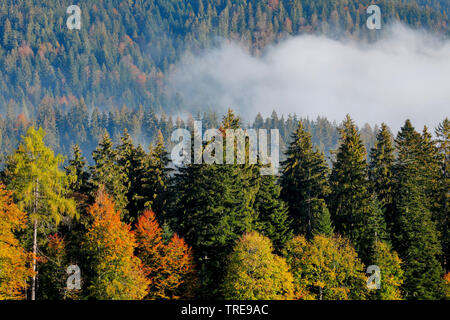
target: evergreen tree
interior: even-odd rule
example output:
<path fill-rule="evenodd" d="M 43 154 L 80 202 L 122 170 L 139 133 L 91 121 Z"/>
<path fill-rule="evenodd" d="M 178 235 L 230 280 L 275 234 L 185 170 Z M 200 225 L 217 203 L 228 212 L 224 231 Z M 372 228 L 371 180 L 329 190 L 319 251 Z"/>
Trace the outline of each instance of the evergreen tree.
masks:
<path fill-rule="evenodd" d="M 371 188 L 376 195 L 384 212 L 387 225 L 389 230 L 391 229 L 393 209 L 393 200 L 392 196 L 393 188 L 393 172 L 392 172 L 395 159 L 394 153 L 394 149 L 392 145 L 392 136 L 386 124 L 383 123 L 377 135 L 377 140 L 374 148 L 372 148 L 370 156 L 369 173 L 369 177 L 371 185 Z"/>
<path fill-rule="evenodd" d="M 292 230 L 290 226 L 291 221 L 288 215 L 287 205 L 280 199 L 280 194 L 281 188 L 276 183 L 274 176 L 262 176 L 260 179 L 260 186 L 255 198 L 254 209 L 258 217 L 258 230 L 263 235 L 270 238 L 274 247 L 277 252 L 283 248 L 286 242 L 292 238 Z"/>
<path fill-rule="evenodd" d="M 243 233 L 251 231 L 255 228 L 256 216 L 253 205 L 257 191 L 257 177 L 255 173 L 256 167 L 248 165 L 222 165 L 212 164 L 206 165 L 191 164 L 179 168 L 179 172 L 175 176 L 172 184 L 174 188 L 171 194 L 176 195 L 174 207 L 171 214 L 171 226 L 178 234 L 182 235 L 193 248 L 202 281 L 199 296 L 219 296 L 218 286 L 223 276 L 223 270 L 226 259 L 236 241 Z M 223 121 L 222 128 L 223 132 L 227 129 L 235 129 L 239 127 L 240 121 L 230 109 Z"/>
<path fill-rule="evenodd" d="M 122 170 L 124 178 L 124 182 L 123 189 L 126 190 L 126 199 L 127 205 L 125 210 L 127 213 L 126 218 L 126 222 L 133 222 L 137 221 L 137 217 L 144 210 L 140 204 L 140 199 L 142 198 L 143 188 L 142 180 L 146 169 L 147 156 L 141 146 L 135 147 L 131 138 L 126 129 L 125 129 L 121 138 L 121 142 L 117 148 L 117 164 Z"/>
<path fill-rule="evenodd" d="M 313 148 L 311 140 L 311 135 L 305 130 L 300 120 L 296 133 L 292 135 L 292 141 L 286 154 L 287 158 L 283 163 L 283 173 L 281 178 L 282 194 L 282 198 L 287 202 L 295 233 L 306 234 L 308 238 L 312 238 L 313 232 L 312 228 L 316 223 L 314 220 L 317 216 L 319 220 L 327 219 L 319 215 L 327 213 L 321 201 L 326 197 L 329 192 L 329 187 L 327 181 L 327 177 L 329 169 L 324 159 L 323 154 Z M 313 211 L 316 207 L 319 211 Z"/>
<path fill-rule="evenodd" d="M 366 245 L 364 237 L 365 233 L 367 217 L 374 208 L 371 205 L 371 196 L 369 190 L 369 185 L 366 158 L 366 151 L 356 127 L 351 118 L 347 115 L 340 130 L 341 138 L 341 144 L 337 152 L 330 178 L 331 192 L 328 203 L 334 224 L 338 233 L 349 237 L 352 241 L 359 255 L 366 258 L 369 254 L 366 250 Z"/>
<path fill-rule="evenodd" d="M 326 205 L 325 200 L 321 199 L 316 199 L 312 205 L 312 212 L 314 212 L 313 221 L 311 228 L 311 232 L 313 236 L 320 235 L 327 237 L 331 237 L 334 232 L 334 228 L 332 224 L 330 213 Z"/>
<path fill-rule="evenodd" d="M 423 150 L 422 137 L 414 128 L 408 119 L 401 129 L 396 139 L 398 154 L 394 169 L 395 228 L 393 234 L 394 246 L 403 262 L 403 266 L 405 273 L 404 289 L 406 293 L 406 297 L 410 299 L 437 299 L 442 297 L 442 269 L 439 262 L 439 258 L 442 254 L 441 247 L 438 241 L 436 225 L 432 218 L 426 197 L 424 181 L 421 175 L 423 168 Z"/>
<path fill-rule="evenodd" d="M 149 155 L 145 173 L 142 179 L 142 199 L 145 208 L 150 208 L 162 217 L 166 216 L 168 196 L 167 194 L 169 179 L 173 169 L 169 167 L 170 161 L 168 154 L 164 145 L 164 139 L 161 131 L 158 131 L 157 142 L 155 146 L 150 145 Z"/>
<path fill-rule="evenodd" d="M 436 129 L 436 133 L 438 145 L 438 150 L 440 157 L 441 164 L 440 177 L 438 182 L 439 198 L 438 202 L 439 204 L 439 213 L 436 218 L 438 222 L 438 228 L 441 234 L 441 240 L 443 251 L 443 265 L 446 271 L 449 271 L 450 251 L 450 236 L 449 231 L 450 227 L 449 223 L 450 209 L 449 201 L 450 195 L 448 191 L 450 187 L 450 122 L 447 117 Z"/>
<path fill-rule="evenodd" d="M 98 146 L 92 156 L 95 163 L 91 168 L 91 182 L 94 187 L 93 192 L 97 192 L 100 186 L 104 186 L 106 191 L 113 197 L 117 209 L 121 211 L 123 217 L 128 219 L 128 212 L 126 212 L 127 200 L 126 196 L 129 184 L 128 183 L 126 174 L 124 172 L 124 168 L 120 167 L 117 162 L 118 159 L 117 152 L 113 147 L 113 143 L 107 132 L 105 132 Z"/>
<path fill-rule="evenodd" d="M 78 145 L 74 145 L 72 151 L 73 156 L 71 160 L 69 160 L 69 165 L 65 169 L 70 181 L 69 187 L 71 191 L 77 193 L 82 194 L 86 194 L 90 191 L 89 180 L 90 176 L 88 171 L 86 169 L 86 159 L 83 157 L 81 149 Z"/>

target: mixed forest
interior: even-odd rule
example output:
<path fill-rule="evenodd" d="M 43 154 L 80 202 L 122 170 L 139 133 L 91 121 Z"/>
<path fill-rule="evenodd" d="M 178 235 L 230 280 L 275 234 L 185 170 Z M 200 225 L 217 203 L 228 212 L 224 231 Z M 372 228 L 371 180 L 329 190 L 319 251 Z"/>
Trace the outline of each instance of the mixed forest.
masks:
<path fill-rule="evenodd" d="M 89 164 L 76 144 L 68 161 L 45 144 L 45 130 L 29 126 L 14 152 L 8 155 L 1 177 L 0 200 L 0 299 L 340 299 L 443 299 L 449 296 L 450 277 L 448 272 L 449 244 L 448 224 L 449 200 L 450 121 L 446 119 L 431 133 L 426 127 L 419 133 L 408 119 L 394 138 L 384 123 L 377 131 L 374 146 L 367 151 L 352 119 L 348 115 L 338 127 L 339 141 L 329 166 L 322 151 L 314 145 L 305 121 L 299 121 L 291 135 L 279 175 L 261 176 L 258 164 L 190 164 L 179 167 L 172 165 L 161 132 L 148 149 L 134 143 L 126 129 L 115 144 L 106 131 L 92 154 L 93 164 Z M 241 119 L 230 109 L 219 124 L 225 144 L 235 144 L 235 138 L 227 140 L 226 129 L 239 129 L 242 125 Z M 368 289 L 366 268 L 377 265 L 381 273 L 380 289 Z M 69 265 L 80 269 L 80 287 L 73 289 L 67 282 Z M 204 151 L 210 142 L 204 141 Z"/>
<path fill-rule="evenodd" d="M 54 300 L 87 299 L 252 299 L 347 300 L 449 299 L 450 295 L 449 250 L 449 198 L 450 120 L 445 118 L 436 128 L 417 128 L 407 119 L 397 133 L 390 130 L 386 124 L 357 126 L 348 115 L 340 124 L 321 117 L 314 119 L 304 118 L 299 104 L 298 115 L 277 115 L 276 110 L 268 117 L 257 114 L 254 119 L 242 119 L 231 110 L 192 110 L 184 97 L 169 86 L 166 80 L 180 59 L 228 41 L 238 42 L 256 56 L 264 54 L 266 48 L 291 36 L 309 34 L 337 39 L 344 37 L 367 43 L 376 41 L 381 34 L 365 28 L 368 4 L 380 5 L 384 24 L 400 22 L 412 28 L 424 30 L 448 40 L 450 5 L 448 0 L 139 0 L 1 0 L 0 5 L 0 299 Z M 226 128 L 280 129 L 282 165 L 278 176 L 261 176 L 261 164 L 197 165 L 174 166 L 169 155 L 174 143 L 169 137 L 176 128 L 192 129 L 194 120 L 201 120 L 204 128 L 219 128 L 227 145 Z M 76 3 L 82 10 L 81 30 L 66 29 L 67 8 Z M 379 290 L 367 285 L 367 267 L 378 266 L 382 276 Z"/>
<path fill-rule="evenodd" d="M 365 27 L 367 16 L 366 9 L 369 4 L 378 4 L 382 11 L 383 25 L 400 22 L 417 29 L 424 29 L 446 39 L 450 35 L 449 4 L 446 0 L 271 0 L 264 1 L 248 0 L 231 1 L 227 0 L 116 0 L 104 1 L 4 0 L 0 4 L 0 147 L 3 154 L 13 152 L 28 121 L 44 128 L 47 133 L 47 141 L 56 151 L 68 156 L 71 144 L 78 143 L 85 153 L 92 153 L 105 127 L 114 140 L 126 127 L 136 139 L 146 139 L 147 144 L 156 136 L 150 113 L 176 115 L 190 112 L 192 116 L 209 110 L 190 110 L 183 96 L 167 84 L 167 78 L 181 57 L 198 53 L 223 41 L 239 42 L 255 55 L 263 54 L 266 47 L 290 36 L 306 34 L 319 34 L 334 38 L 347 37 L 364 42 L 375 41 L 382 33 L 372 32 Z M 67 6 L 78 3 L 82 11 L 82 30 L 68 30 L 66 26 Z M 149 139 L 148 132 L 140 136 L 140 130 L 153 130 Z M 320 140 L 331 138 L 318 136 L 313 133 L 313 138 Z M 221 117 L 226 110 L 217 110 L 211 105 L 212 111 L 219 111 Z M 292 125 L 286 131 L 293 131 Z"/>

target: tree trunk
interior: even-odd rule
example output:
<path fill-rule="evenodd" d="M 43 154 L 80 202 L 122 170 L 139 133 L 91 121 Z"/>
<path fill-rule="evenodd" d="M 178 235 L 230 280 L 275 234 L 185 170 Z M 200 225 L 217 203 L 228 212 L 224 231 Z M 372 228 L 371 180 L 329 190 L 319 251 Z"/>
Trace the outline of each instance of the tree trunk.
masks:
<path fill-rule="evenodd" d="M 37 258 L 36 260 L 37 254 L 37 220 L 36 213 L 37 215 L 38 195 L 38 185 L 39 181 L 37 178 L 35 182 L 34 194 L 34 198 L 33 211 L 34 215 L 33 236 L 33 262 L 32 260 L 33 270 L 32 285 L 31 300 L 36 300 L 37 267 Z"/>
<path fill-rule="evenodd" d="M 37 260 L 36 262 L 37 248 L 37 221 L 38 220 L 34 219 L 33 242 L 33 263 L 32 261 L 33 269 L 32 285 L 31 296 L 31 300 L 35 300 L 36 290 L 36 269 Z"/>

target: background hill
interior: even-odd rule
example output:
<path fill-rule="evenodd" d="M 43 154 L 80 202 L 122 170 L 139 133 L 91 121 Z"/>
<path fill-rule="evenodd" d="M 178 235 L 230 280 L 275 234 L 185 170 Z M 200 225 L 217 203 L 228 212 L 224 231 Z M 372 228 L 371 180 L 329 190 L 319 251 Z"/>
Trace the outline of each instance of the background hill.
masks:
<path fill-rule="evenodd" d="M 182 55 L 214 46 L 220 39 L 231 39 L 246 45 L 253 54 L 258 55 L 264 47 L 292 35 L 305 34 L 325 34 L 330 37 L 346 36 L 364 41 L 373 40 L 377 36 L 365 28 L 367 4 L 377 3 L 382 9 L 384 22 L 401 21 L 414 28 L 424 28 L 447 37 L 450 33 L 447 14 L 449 9 L 448 1 L 438 0 L 397 1 L 389 0 L 375 1 L 331 0 L 270 0 L 266 1 L 246 0 L 233 1 L 215 0 L 151 0 L 106 1 L 88 0 L 78 3 L 82 10 L 82 29 L 69 31 L 65 26 L 68 15 L 65 11 L 72 2 L 48 0 L 4 0 L 0 5 L 0 115 L 1 146 L 4 153 L 16 145 L 16 138 L 21 132 L 20 127 L 32 122 L 42 126 L 49 132 L 48 142 L 57 150 L 66 153 L 72 141 L 86 142 L 86 151 L 97 143 L 98 136 L 106 127 L 112 135 L 126 127 L 131 128 L 150 126 L 144 119 L 144 114 L 173 114 L 186 109 L 182 97 L 168 92 L 165 81 L 167 75 Z M 85 133 L 88 125 L 95 128 L 91 135 Z M 132 112 L 129 118 L 125 119 L 126 112 Z M 93 119 L 88 115 L 94 111 Z"/>

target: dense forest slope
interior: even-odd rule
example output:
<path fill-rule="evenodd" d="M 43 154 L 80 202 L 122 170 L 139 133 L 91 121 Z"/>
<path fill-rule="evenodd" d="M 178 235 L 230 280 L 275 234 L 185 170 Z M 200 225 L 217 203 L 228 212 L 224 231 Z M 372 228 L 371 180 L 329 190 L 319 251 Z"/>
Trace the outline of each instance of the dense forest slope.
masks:
<path fill-rule="evenodd" d="M 70 126 L 63 121 L 72 121 L 76 133 L 90 117 L 79 119 L 69 112 L 92 112 L 95 108 L 118 115 L 125 104 L 129 110 L 137 110 L 140 106 L 148 113 L 150 109 L 159 115 L 164 110 L 168 115 L 183 109 L 183 98 L 166 92 L 165 77 L 183 54 L 212 46 L 223 38 L 238 41 L 249 47 L 254 54 L 258 54 L 265 46 L 280 40 L 289 35 L 306 34 L 325 34 L 331 37 L 347 36 L 365 41 L 376 39 L 376 34 L 365 27 L 367 17 L 366 9 L 369 4 L 376 3 L 381 7 L 384 22 L 401 21 L 415 28 L 424 28 L 447 36 L 450 30 L 447 13 L 449 9 L 448 2 L 435 0 L 399 1 L 388 0 L 376 1 L 332 0 L 269 0 L 265 1 L 247 0 L 232 1 L 216 0 L 158 0 L 100 1 L 88 0 L 78 3 L 82 10 L 82 30 L 70 30 L 66 29 L 67 7 L 73 2 L 48 0 L 28 0 L 24 1 L 4 0 L 0 5 L 0 113 L 3 117 L 0 121 L 0 131 L 3 138 L 3 146 L 9 150 L 20 130 L 12 119 L 18 119 L 19 125 L 31 121 L 43 126 L 55 140 L 48 142 L 60 152 L 59 144 L 68 142 L 65 137 Z M 95 139 L 89 143 L 96 144 L 98 134 L 94 134 Z"/>

